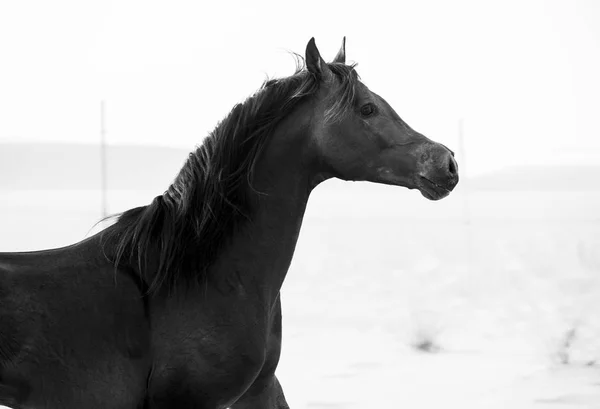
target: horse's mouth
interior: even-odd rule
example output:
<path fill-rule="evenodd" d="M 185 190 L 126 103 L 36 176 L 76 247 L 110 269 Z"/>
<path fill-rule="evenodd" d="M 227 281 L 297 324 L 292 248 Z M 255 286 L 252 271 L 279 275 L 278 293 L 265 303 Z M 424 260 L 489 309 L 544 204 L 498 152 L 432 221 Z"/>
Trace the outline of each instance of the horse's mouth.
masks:
<path fill-rule="evenodd" d="M 439 200 L 449 195 L 451 191 L 447 188 L 438 184 L 423 176 L 420 176 L 418 187 L 423 196 L 430 200 Z"/>

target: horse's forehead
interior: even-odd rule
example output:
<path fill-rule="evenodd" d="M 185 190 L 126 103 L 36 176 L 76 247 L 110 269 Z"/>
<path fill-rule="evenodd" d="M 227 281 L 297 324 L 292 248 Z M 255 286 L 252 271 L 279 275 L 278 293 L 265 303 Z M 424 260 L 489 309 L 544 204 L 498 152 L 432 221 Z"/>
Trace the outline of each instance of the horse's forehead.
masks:
<path fill-rule="evenodd" d="M 363 82 L 357 79 L 357 80 L 353 82 L 353 86 L 355 95 L 359 98 L 364 97 L 368 97 L 373 94 L 374 94 Z"/>

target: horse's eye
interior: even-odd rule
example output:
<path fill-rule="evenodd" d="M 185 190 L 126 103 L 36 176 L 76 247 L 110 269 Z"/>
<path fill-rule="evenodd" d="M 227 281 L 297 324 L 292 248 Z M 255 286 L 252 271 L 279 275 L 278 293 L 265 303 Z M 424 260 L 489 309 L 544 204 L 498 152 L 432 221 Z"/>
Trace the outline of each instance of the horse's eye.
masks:
<path fill-rule="evenodd" d="M 362 116 L 367 117 L 373 115 L 375 112 L 375 106 L 371 103 L 367 103 L 361 107 L 360 112 Z"/>

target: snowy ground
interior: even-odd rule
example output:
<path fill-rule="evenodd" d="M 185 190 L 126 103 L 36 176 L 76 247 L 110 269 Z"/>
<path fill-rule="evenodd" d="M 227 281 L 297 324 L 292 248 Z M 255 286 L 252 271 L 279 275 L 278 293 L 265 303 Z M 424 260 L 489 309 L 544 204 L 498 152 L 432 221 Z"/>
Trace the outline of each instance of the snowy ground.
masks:
<path fill-rule="evenodd" d="M 278 374 L 292 408 L 328 409 L 339 408 L 540 408 L 561 409 L 600 408 L 600 255 L 596 250 L 600 245 L 599 198 L 585 193 L 496 193 L 473 195 L 467 204 L 459 193 L 438 203 L 428 202 L 415 192 L 362 185 L 348 188 L 327 184 L 317 189 L 309 207 L 292 267 L 282 290 L 284 321 L 284 345 Z M 24 250 L 65 245 L 83 238 L 98 217 L 97 192 L 69 192 L 67 200 L 54 192 L 0 193 L 0 245 L 3 250 Z M 113 212 L 149 202 L 152 192 L 111 192 Z M 425 353 L 414 345 L 424 345 Z"/>

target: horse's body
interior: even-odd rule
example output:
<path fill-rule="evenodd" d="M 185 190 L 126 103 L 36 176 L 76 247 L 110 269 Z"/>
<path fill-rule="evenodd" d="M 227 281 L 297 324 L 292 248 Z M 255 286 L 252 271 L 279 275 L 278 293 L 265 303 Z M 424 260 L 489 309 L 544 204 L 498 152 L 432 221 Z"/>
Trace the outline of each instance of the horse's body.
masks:
<path fill-rule="evenodd" d="M 260 92 L 235 108 L 201 147 L 195 151 L 169 189 L 147 206 L 126 211 L 111 227 L 79 243 L 55 250 L 25 253 L 0 253 L 0 404 L 21 408 L 288 408 L 281 387 L 274 374 L 279 359 L 281 340 L 281 308 L 279 292 L 293 255 L 310 192 L 318 183 L 331 177 L 378 182 L 415 188 L 432 200 L 447 196 L 459 179 L 451 152 L 410 129 L 382 99 L 359 82 L 353 67 L 346 66 L 343 46 L 332 64 L 324 64 L 312 39 L 306 51 L 307 70 L 299 70 L 293 77 L 267 82 Z"/>
<path fill-rule="evenodd" d="M 144 397 L 149 364 L 150 328 L 146 310 L 140 300 L 140 292 L 133 278 L 120 269 L 116 275 L 113 267 L 97 249 L 99 245 L 97 236 L 69 247 L 46 251 L 23 253 L 5 253 L 0 255 L 0 404 L 18 407 L 78 407 L 82 408 L 135 407 Z"/>

